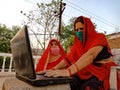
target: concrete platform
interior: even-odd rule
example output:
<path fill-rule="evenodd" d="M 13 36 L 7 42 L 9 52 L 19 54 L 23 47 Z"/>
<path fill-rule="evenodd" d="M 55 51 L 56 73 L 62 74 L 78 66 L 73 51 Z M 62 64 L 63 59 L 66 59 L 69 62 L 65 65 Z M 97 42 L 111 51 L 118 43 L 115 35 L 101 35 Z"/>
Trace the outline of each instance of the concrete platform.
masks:
<path fill-rule="evenodd" d="M 15 72 L 0 72 L 0 90 L 2 90 L 3 82 L 7 79 L 15 76 Z"/>
<path fill-rule="evenodd" d="M 13 78 L 9 78 L 5 79 L 5 80 L 2 86 L 2 90 L 70 90 L 70 86 L 69 83 L 63 84 L 51 85 L 36 87 L 22 81 L 17 79 L 16 77 L 11 77 Z"/>

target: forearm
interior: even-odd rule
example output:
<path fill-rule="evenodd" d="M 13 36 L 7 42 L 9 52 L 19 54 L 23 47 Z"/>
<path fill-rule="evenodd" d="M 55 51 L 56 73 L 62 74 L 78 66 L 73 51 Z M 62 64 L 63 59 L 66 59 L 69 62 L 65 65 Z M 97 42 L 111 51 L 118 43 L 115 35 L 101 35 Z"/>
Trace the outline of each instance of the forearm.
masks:
<path fill-rule="evenodd" d="M 70 70 L 68 70 L 71 75 L 73 75 L 77 73 L 79 71 L 87 66 L 91 63 L 93 62 L 93 56 L 91 55 L 84 55 L 80 58 L 79 59 L 79 60 L 73 64 L 68 68 Z M 87 57 L 87 58 L 86 59 L 86 57 Z"/>
<path fill-rule="evenodd" d="M 77 61 L 68 68 L 69 73 L 72 75 L 76 73 L 84 68 L 93 62 L 93 61 L 103 48 L 103 46 L 96 46 L 92 48 L 81 56 Z"/>
<path fill-rule="evenodd" d="M 61 69 L 66 67 L 67 65 L 64 60 L 64 58 L 61 62 L 54 67 L 52 68 L 55 69 Z"/>

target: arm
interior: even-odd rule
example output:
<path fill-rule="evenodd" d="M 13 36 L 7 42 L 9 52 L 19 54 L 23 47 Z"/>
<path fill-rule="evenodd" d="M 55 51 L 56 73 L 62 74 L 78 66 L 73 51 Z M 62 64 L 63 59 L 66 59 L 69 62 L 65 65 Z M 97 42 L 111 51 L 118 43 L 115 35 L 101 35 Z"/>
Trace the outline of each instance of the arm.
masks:
<path fill-rule="evenodd" d="M 79 61 L 75 61 L 77 62 L 73 64 L 68 68 L 64 70 L 65 69 L 61 70 L 54 70 L 56 71 L 45 73 L 47 74 L 44 76 L 52 77 L 50 76 L 55 77 L 64 76 L 62 77 L 66 76 L 64 77 L 69 76 L 76 74 L 77 72 L 85 67 L 93 62 L 93 61 L 97 56 L 103 48 L 103 46 L 96 46 L 90 49 L 77 60 Z M 57 66 L 56 68 L 58 68 Z M 65 61 L 64 62 L 65 64 Z"/>
<path fill-rule="evenodd" d="M 64 59 L 62 61 L 54 67 L 53 68 L 54 70 L 59 69 L 65 68 L 67 66 Z"/>
<path fill-rule="evenodd" d="M 82 69 L 93 62 L 93 61 L 97 56 L 103 48 L 103 46 L 96 46 L 92 48 L 86 52 L 86 53 L 81 56 L 77 62 L 69 67 L 69 68 L 71 72 L 71 76 L 72 75 L 78 72 L 78 70 L 81 70 Z"/>
<path fill-rule="evenodd" d="M 50 54 L 49 52 L 44 66 L 43 72 L 44 71 L 45 71 L 47 67 L 49 61 L 50 55 Z"/>

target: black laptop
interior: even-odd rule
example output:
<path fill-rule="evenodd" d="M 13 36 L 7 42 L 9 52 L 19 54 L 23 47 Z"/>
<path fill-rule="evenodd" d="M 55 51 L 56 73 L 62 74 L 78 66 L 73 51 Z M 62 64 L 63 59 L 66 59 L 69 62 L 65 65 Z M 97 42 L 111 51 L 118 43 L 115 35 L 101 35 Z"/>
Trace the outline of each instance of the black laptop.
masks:
<path fill-rule="evenodd" d="M 61 84 L 68 83 L 74 78 L 70 77 L 60 77 L 58 78 L 46 77 L 43 75 L 36 75 L 34 66 L 32 53 L 30 45 L 29 36 L 28 32 L 27 27 L 25 24 L 12 39 L 10 42 L 11 43 L 11 47 L 13 58 L 14 66 L 16 74 L 16 77 L 21 80 L 30 84 L 34 86 L 43 86 L 57 84 Z"/>

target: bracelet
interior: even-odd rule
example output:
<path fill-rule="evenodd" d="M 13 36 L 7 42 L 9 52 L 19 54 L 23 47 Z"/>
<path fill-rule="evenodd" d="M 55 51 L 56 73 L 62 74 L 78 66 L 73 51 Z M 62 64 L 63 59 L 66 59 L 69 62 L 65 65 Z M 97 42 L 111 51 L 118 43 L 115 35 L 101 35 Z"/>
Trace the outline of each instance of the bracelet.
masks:
<path fill-rule="evenodd" d="M 75 68 L 76 67 L 78 73 L 79 69 L 78 66 L 74 63 Z"/>
<path fill-rule="evenodd" d="M 69 68 L 68 67 L 69 75 L 72 76 L 71 69 Z"/>

